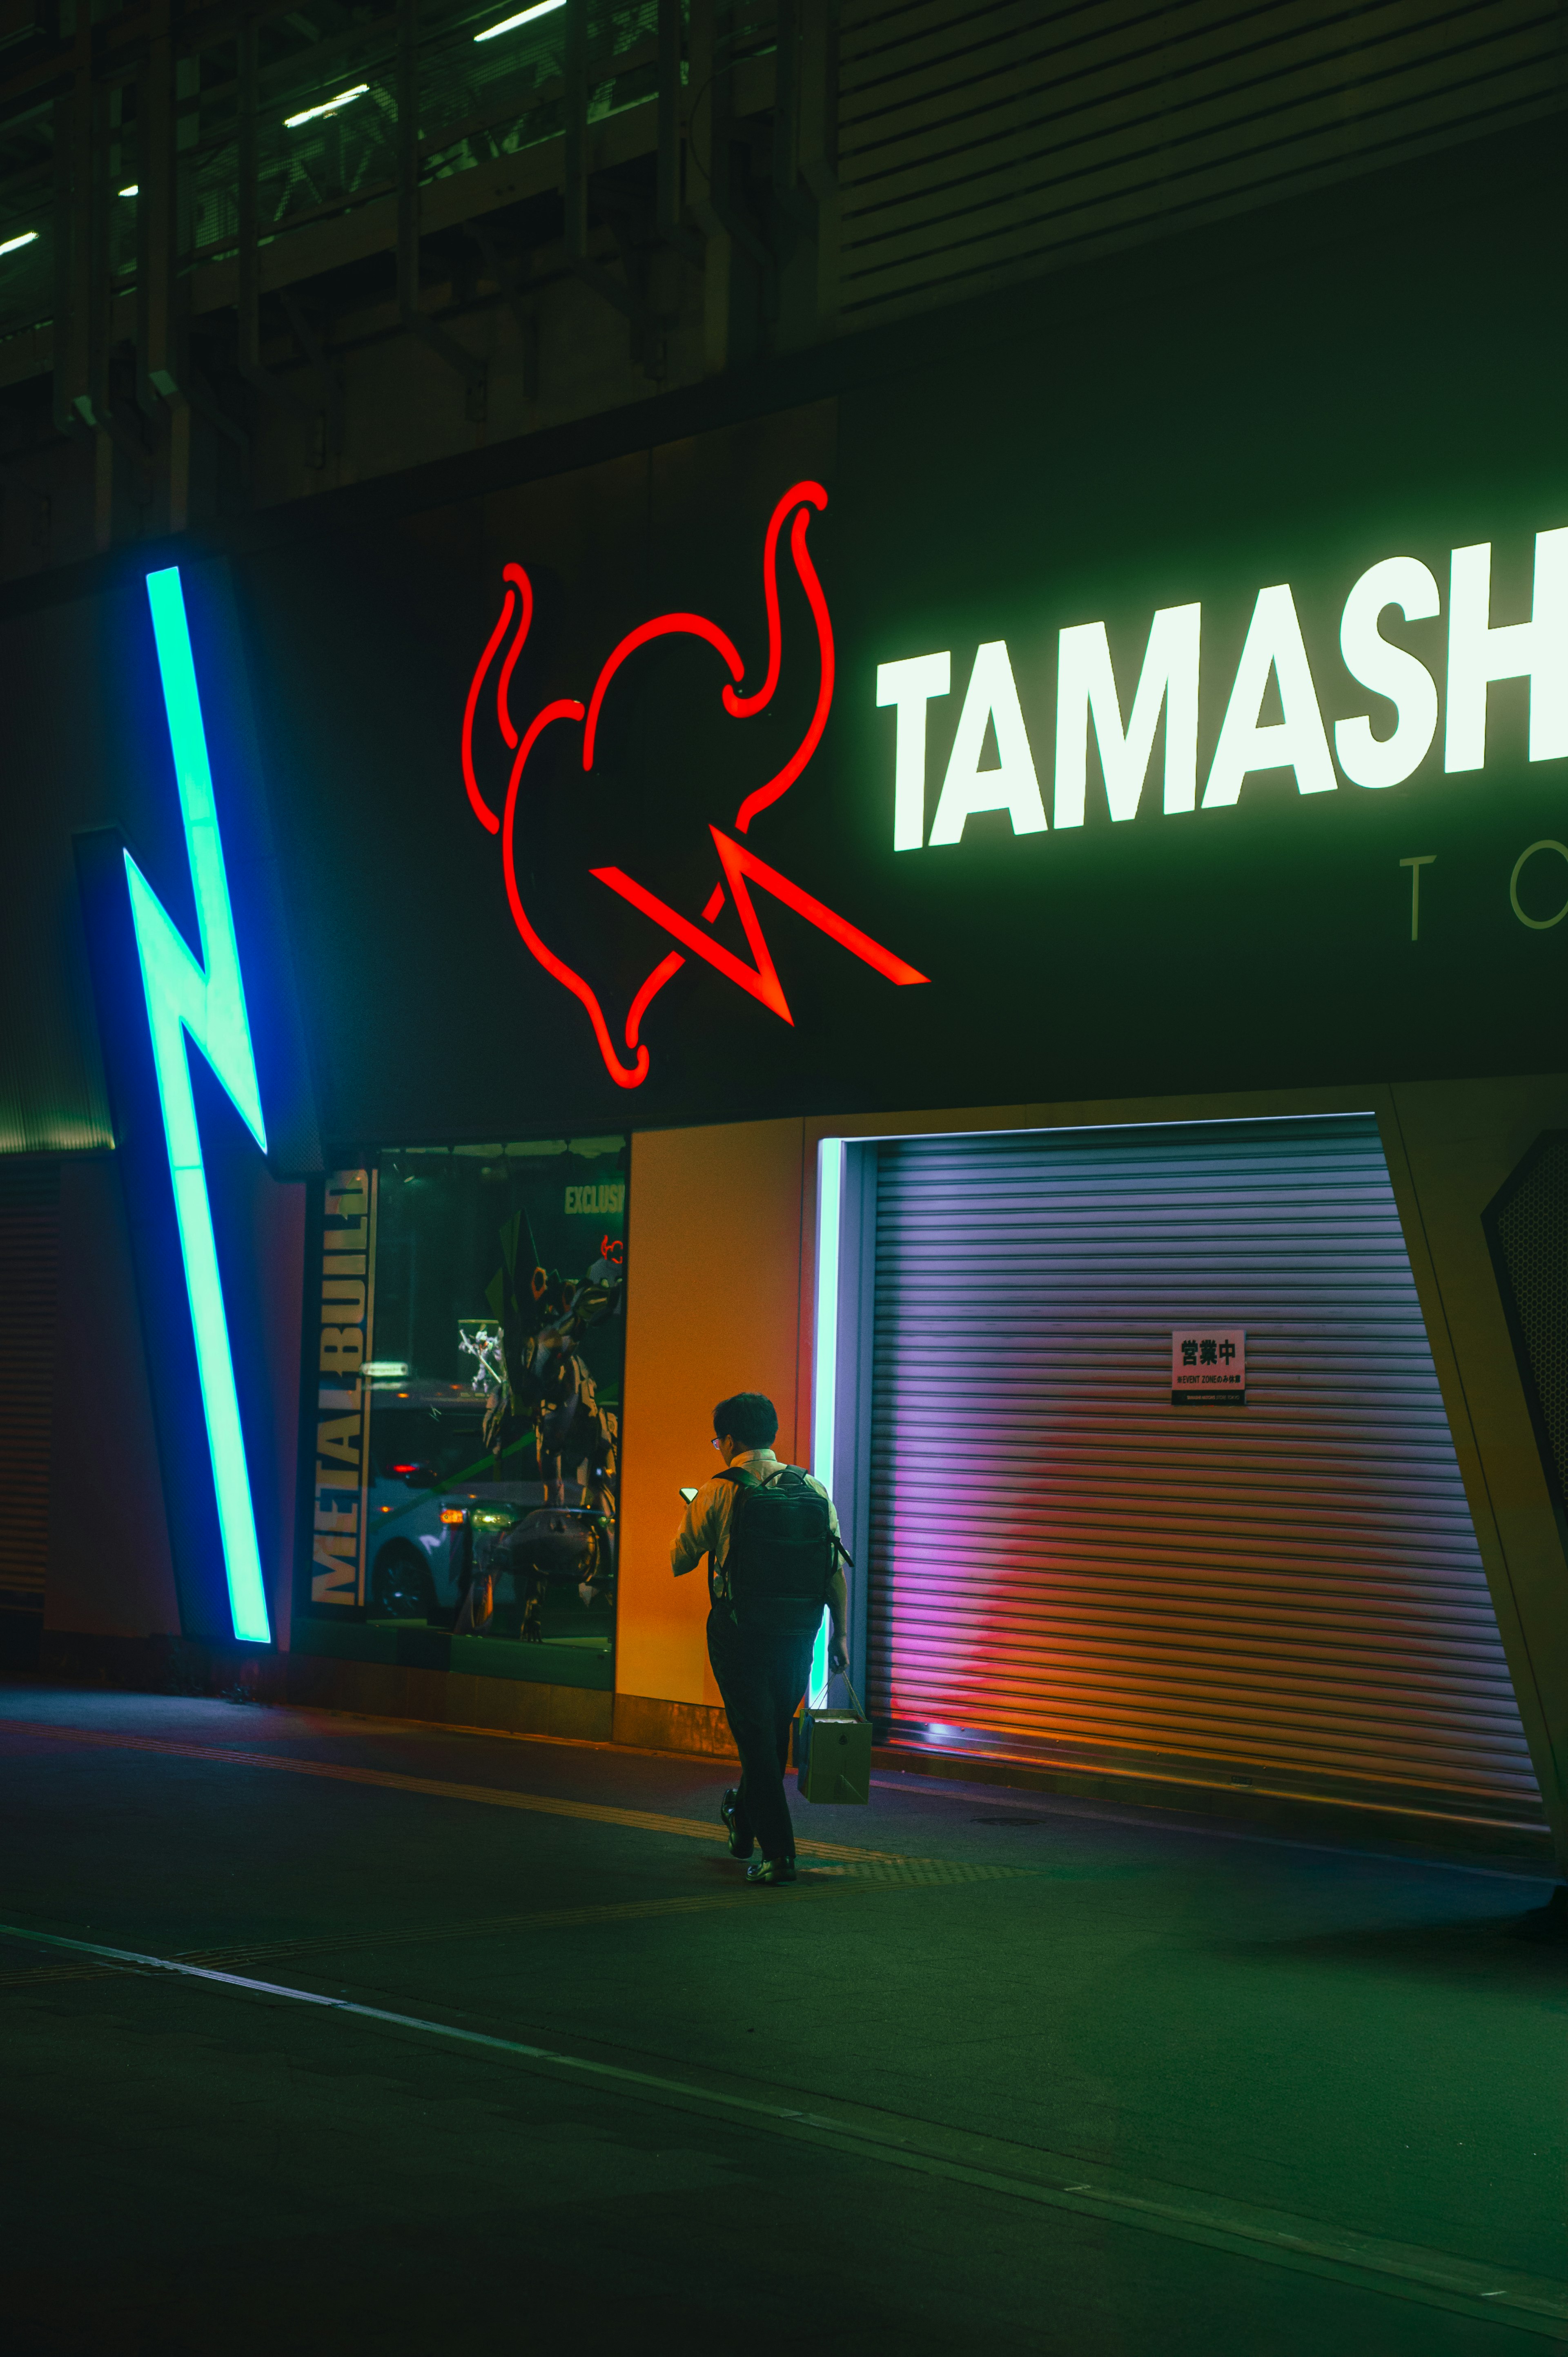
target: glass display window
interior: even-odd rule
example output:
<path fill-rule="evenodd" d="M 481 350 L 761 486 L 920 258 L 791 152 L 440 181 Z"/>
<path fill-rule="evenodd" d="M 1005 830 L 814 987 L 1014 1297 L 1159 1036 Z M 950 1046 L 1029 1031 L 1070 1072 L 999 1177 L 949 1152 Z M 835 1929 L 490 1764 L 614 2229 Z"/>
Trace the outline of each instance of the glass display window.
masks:
<path fill-rule="evenodd" d="M 364 1408 L 362 1619 L 402 1638 L 396 1659 L 429 1658 L 414 1631 L 449 1633 L 448 1665 L 608 1688 L 613 1680 L 628 1141 L 621 1135 L 381 1150 L 372 1173 L 373 1255 L 360 1384 Z"/>

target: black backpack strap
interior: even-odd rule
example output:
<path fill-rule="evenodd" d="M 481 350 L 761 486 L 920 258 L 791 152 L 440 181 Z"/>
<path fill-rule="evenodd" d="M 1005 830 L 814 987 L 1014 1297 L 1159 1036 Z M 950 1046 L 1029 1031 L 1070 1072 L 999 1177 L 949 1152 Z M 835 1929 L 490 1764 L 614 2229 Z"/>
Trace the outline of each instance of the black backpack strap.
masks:
<path fill-rule="evenodd" d="M 736 1468 L 723 1468 L 712 1478 L 716 1481 L 731 1485 L 735 1492 L 734 1507 L 738 1508 L 741 1498 L 749 1491 L 762 1487 L 746 1469 Z M 719 1580 L 722 1575 L 715 1572 L 710 1557 L 709 1577 L 710 1603 L 716 1607 L 728 1602 L 727 1594 L 720 1594 Z"/>

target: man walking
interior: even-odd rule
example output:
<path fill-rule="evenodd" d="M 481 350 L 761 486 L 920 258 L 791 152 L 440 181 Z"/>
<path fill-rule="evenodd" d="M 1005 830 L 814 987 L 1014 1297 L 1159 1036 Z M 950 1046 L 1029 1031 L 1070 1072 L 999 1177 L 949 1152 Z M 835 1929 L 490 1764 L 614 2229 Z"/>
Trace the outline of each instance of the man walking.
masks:
<path fill-rule="evenodd" d="M 724 1467 L 692 1500 L 672 1549 L 672 1573 L 681 1577 L 707 1555 L 711 1601 L 707 1627 L 708 1653 L 742 1764 L 742 1782 L 725 1792 L 721 1810 L 732 1856 L 749 1860 L 758 1842 L 763 1855 L 747 1867 L 747 1882 L 773 1887 L 796 1880 L 794 1834 L 783 1784 L 791 1721 L 804 1695 L 824 1606 L 831 1616 L 830 1663 L 835 1673 L 846 1670 L 846 1595 L 836 1512 L 823 1485 L 800 1469 L 781 1465 L 773 1449 L 779 1421 L 771 1402 L 760 1394 L 739 1394 L 719 1403 L 714 1413 L 714 1442 Z"/>

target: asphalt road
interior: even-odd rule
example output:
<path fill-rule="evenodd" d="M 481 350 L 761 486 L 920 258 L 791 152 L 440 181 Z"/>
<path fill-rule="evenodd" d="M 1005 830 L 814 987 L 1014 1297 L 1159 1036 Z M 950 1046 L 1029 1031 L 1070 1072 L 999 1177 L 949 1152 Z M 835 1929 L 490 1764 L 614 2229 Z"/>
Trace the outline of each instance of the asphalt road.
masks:
<path fill-rule="evenodd" d="M 703 1762 L 216 1702 L 60 1691 L 21 1680 L 0 1687 L 0 2159 L 7 2345 L 25 2357 L 250 2357 L 250 2352 L 742 2348 L 752 2357 L 880 2348 L 1208 2357 L 1520 2351 L 1568 2339 L 1563 2205 L 1566 1953 L 1515 1936 L 1543 1884 L 1470 1864 L 1307 1846 L 981 1788 L 879 1784 L 870 1811 L 795 1809 L 808 1872 L 792 1890 L 746 1889 L 714 1818 L 723 1775 Z"/>

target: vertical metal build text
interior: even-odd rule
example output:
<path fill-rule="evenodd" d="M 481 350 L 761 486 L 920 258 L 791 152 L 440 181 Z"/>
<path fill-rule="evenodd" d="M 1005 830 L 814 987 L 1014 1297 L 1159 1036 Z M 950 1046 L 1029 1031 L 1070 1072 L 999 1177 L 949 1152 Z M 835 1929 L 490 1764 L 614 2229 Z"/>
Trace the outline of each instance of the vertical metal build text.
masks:
<path fill-rule="evenodd" d="M 344 1168 L 328 1174 L 322 1227 L 311 1594 L 313 1603 L 354 1608 L 364 1600 L 371 1385 L 361 1372 L 371 1348 L 377 1174 L 363 1168 Z"/>

